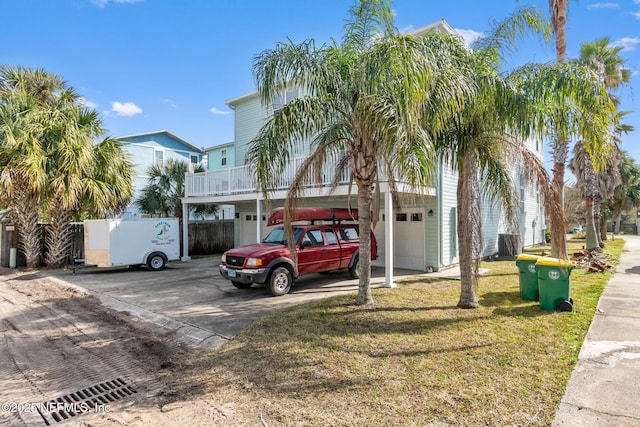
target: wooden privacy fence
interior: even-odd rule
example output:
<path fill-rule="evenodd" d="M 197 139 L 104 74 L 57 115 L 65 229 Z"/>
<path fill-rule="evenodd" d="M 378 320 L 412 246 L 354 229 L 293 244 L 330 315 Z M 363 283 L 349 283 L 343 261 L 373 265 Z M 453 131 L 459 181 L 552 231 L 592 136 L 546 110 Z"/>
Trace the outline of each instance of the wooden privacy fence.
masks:
<path fill-rule="evenodd" d="M 211 220 L 209 221 L 193 221 L 189 223 L 189 255 L 201 255 L 220 254 L 234 246 L 234 220 Z M 0 266 L 9 267 L 9 255 L 11 247 L 17 247 L 17 226 L 1 224 L 0 235 Z M 84 228 L 83 223 L 72 223 L 70 226 L 72 234 L 70 253 L 68 263 L 73 264 L 75 260 L 84 259 Z M 17 266 L 26 266 L 24 255 L 18 251 Z M 41 224 L 41 231 L 46 234 L 46 224 Z M 45 249 L 43 244 L 41 258 L 44 259 Z M 182 239 L 182 228 L 180 228 L 181 237 Z"/>

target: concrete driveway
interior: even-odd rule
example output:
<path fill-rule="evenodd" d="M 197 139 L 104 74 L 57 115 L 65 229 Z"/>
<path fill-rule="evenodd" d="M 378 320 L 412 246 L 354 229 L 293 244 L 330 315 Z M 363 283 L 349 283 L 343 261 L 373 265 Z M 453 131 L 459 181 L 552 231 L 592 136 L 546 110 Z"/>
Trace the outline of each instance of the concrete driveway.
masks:
<path fill-rule="evenodd" d="M 152 322 L 163 329 L 175 333 L 177 340 L 199 348 L 218 348 L 230 340 L 243 329 L 258 319 L 273 311 L 312 300 L 357 290 L 358 281 L 350 278 L 347 269 L 323 275 L 315 274 L 299 278 L 291 292 L 281 297 L 271 297 L 263 286 L 255 285 L 248 290 L 236 289 L 218 273 L 219 257 L 208 258 L 194 259 L 187 263 L 179 262 L 169 263 L 164 270 L 155 273 L 144 268 L 134 269 L 119 268 L 113 269 L 80 269 L 74 274 L 70 271 L 49 271 L 44 273 L 48 278 L 85 289 L 100 299 L 105 306 L 120 311 L 124 311 L 142 320 Z M 380 286 L 384 281 L 384 269 L 373 268 L 372 286 Z M 410 276 L 417 273 L 397 270 L 398 276 Z"/>

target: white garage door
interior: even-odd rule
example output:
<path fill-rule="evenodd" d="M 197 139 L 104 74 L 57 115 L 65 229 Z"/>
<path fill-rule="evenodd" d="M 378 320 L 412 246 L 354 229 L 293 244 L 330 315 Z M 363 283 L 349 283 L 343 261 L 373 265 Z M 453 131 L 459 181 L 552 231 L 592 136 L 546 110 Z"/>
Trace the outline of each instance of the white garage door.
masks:
<path fill-rule="evenodd" d="M 258 219 L 256 213 L 250 213 L 242 212 L 239 213 L 240 225 L 240 245 L 252 244 L 256 243 L 256 238 Z M 263 233 L 262 239 L 272 230 L 266 226 L 266 217 L 264 214 L 262 219 L 263 223 L 262 229 Z"/>
<path fill-rule="evenodd" d="M 424 209 L 405 209 L 395 213 L 394 232 L 394 254 L 395 256 L 394 267 L 421 271 L 425 271 L 425 226 Z"/>

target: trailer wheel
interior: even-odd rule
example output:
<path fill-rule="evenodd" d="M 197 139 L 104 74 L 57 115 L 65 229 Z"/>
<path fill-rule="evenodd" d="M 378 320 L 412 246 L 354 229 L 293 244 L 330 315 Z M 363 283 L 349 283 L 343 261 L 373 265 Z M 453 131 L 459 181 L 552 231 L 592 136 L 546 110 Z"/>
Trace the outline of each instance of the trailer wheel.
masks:
<path fill-rule="evenodd" d="M 273 296 L 281 296 L 287 294 L 291 288 L 293 280 L 291 273 L 286 267 L 281 266 L 275 268 L 272 272 L 268 280 L 267 287 L 270 292 Z"/>
<path fill-rule="evenodd" d="M 157 271 L 161 270 L 165 267 L 166 263 L 166 259 L 163 254 L 159 253 L 153 253 L 148 257 L 147 262 L 147 266 L 149 270 L 153 271 Z"/>

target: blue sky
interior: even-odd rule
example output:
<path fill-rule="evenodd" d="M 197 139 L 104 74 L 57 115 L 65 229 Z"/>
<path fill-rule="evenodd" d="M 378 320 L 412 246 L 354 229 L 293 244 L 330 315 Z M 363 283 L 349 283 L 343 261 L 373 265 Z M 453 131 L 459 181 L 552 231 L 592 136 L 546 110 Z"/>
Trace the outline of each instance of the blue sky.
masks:
<path fill-rule="evenodd" d="M 198 147 L 209 147 L 233 141 L 233 114 L 224 101 L 254 90 L 252 67 L 253 56 L 288 38 L 297 42 L 313 37 L 320 43 L 341 38 L 344 21 L 353 0 L 82 0 L 0 0 L 4 18 L 0 38 L 0 64 L 40 67 L 60 75 L 83 96 L 87 104 L 101 111 L 105 126 L 113 137 L 160 130 L 168 130 Z M 568 58 L 578 57 L 581 43 L 609 36 L 612 42 L 625 48 L 622 54 L 633 75 L 631 84 L 619 91 L 623 110 L 639 110 L 633 88 L 640 86 L 640 0 L 597 1 L 571 0 L 567 28 Z M 489 32 L 491 21 L 499 21 L 522 5 L 534 4 L 548 14 L 548 0 L 505 0 L 497 1 L 460 0 L 453 2 L 418 0 L 396 0 L 393 6 L 397 28 L 407 32 L 443 18 L 468 38 Z M 554 48 L 532 39 L 523 43 L 512 63 L 553 61 L 555 57 Z M 623 137 L 623 147 L 640 163 L 640 110 L 629 115 L 627 122 L 635 126 L 637 131 Z"/>

